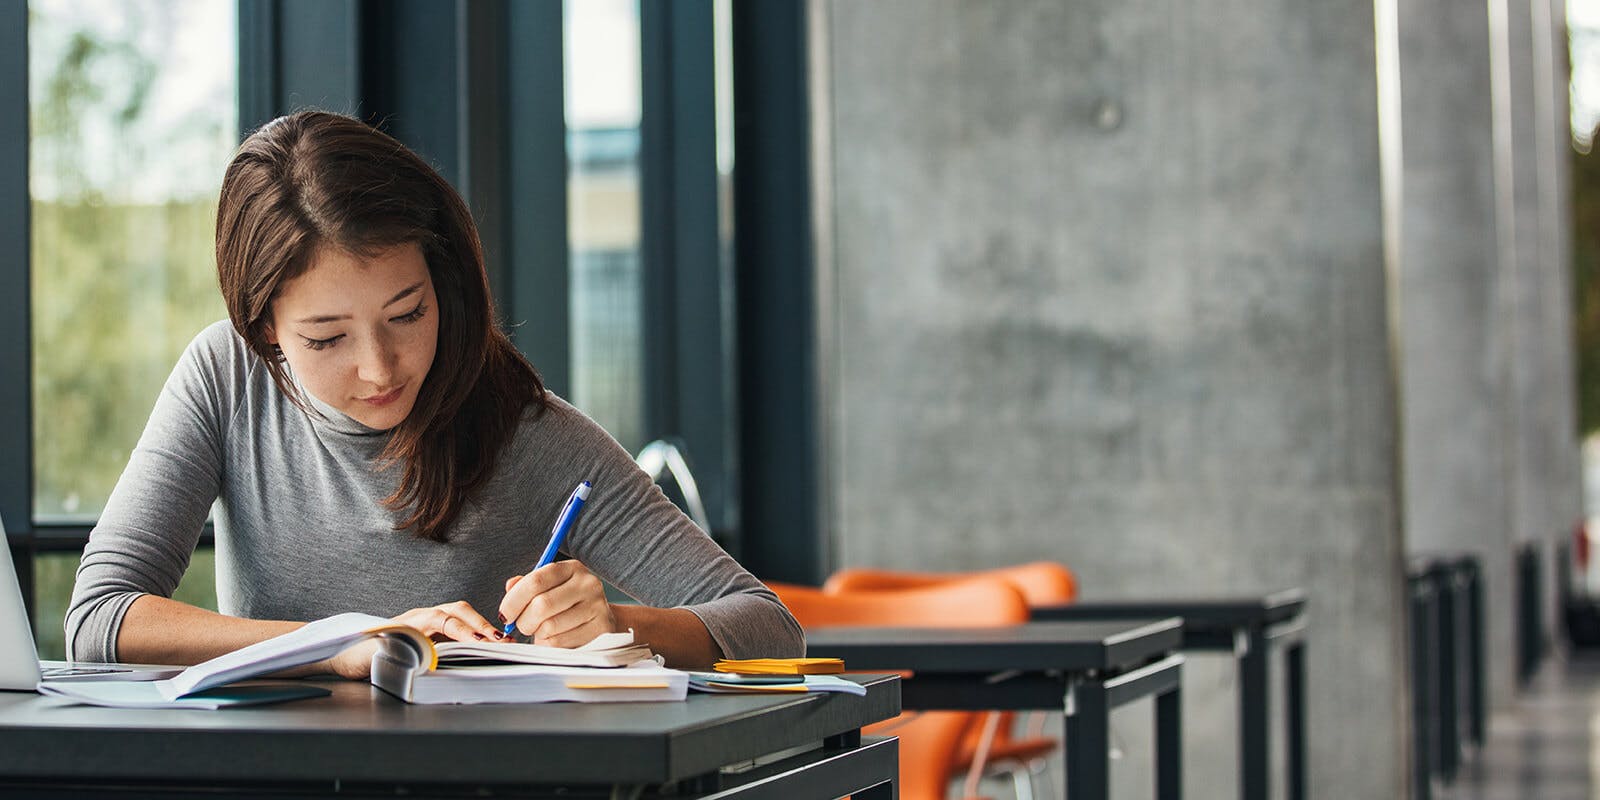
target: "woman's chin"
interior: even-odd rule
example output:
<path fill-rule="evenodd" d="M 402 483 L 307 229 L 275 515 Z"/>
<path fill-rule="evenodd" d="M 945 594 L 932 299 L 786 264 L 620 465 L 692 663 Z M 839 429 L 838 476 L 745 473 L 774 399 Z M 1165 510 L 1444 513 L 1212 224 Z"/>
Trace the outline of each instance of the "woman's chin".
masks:
<path fill-rule="evenodd" d="M 405 418 L 411 407 L 411 402 L 397 402 L 389 406 L 378 408 L 369 408 L 361 407 L 347 408 L 344 413 L 357 422 L 368 428 L 379 431 L 388 431 L 399 425 Z M 403 401 L 410 398 L 402 398 Z"/>

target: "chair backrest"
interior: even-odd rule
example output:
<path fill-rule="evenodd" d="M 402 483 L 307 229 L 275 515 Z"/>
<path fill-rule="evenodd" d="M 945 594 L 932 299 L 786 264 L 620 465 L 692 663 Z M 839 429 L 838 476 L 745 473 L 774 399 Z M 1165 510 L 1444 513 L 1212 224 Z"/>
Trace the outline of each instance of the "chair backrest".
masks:
<path fill-rule="evenodd" d="M 921 572 L 863 568 L 852 568 L 839 571 L 829 578 L 822 591 L 829 593 L 900 590 L 924 587 L 978 577 L 1000 578 L 1012 584 L 1023 596 L 1029 606 L 1061 605 L 1073 601 L 1077 594 L 1076 580 L 1070 569 L 1056 562 L 1041 561 L 1011 566 L 968 572 Z"/>
<path fill-rule="evenodd" d="M 810 587 L 785 584 L 769 584 L 804 628 L 857 626 L 936 627 L 981 627 L 1017 624 L 1028 621 L 1028 604 L 1018 589 L 1007 581 L 986 577 L 949 581 L 890 591 L 822 590 Z"/>

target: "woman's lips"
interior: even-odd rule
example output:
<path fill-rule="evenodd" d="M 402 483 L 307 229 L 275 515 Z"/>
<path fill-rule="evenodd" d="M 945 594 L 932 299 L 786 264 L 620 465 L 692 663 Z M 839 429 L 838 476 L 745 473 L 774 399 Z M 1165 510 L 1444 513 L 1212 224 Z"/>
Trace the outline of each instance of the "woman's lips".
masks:
<path fill-rule="evenodd" d="M 384 394 L 362 398 L 358 398 L 363 402 L 374 407 L 381 407 L 390 404 L 399 398 L 404 388 L 404 384 Z"/>

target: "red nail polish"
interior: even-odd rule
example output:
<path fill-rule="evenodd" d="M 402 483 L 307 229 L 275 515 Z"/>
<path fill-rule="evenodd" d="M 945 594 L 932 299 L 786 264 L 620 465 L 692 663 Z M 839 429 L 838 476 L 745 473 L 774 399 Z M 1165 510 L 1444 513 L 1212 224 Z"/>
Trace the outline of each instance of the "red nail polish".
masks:
<path fill-rule="evenodd" d="M 503 612 L 498 613 L 499 619 L 502 623 L 508 622 L 507 618 Z"/>
<path fill-rule="evenodd" d="M 483 634 L 474 632 L 474 637 L 480 641 L 487 641 L 486 637 Z"/>

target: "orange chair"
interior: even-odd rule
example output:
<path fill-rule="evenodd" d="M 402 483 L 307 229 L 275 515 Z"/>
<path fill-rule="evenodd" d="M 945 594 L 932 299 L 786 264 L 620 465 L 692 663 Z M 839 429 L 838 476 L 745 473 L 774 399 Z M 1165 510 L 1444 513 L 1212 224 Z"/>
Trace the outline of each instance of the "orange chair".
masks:
<path fill-rule="evenodd" d="M 1077 595 L 1077 579 L 1065 565 L 1052 562 L 1032 562 L 1024 564 L 969 572 L 920 572 L 865 568 L 853 568 L 841 570 L 830 577 L 822 589 L 829 593 L 897 590 L 922 587 L 975 577 L 993 577 L 1009 581 L 1021 592 L 1030 607 L 1063 604 L 1075 600 Z"/>
<path fill-rule="evenodd" d="M 1009 582 L 988 578 L 977 578 L 894 592 L 826 593 L 815 588 L 777 583 L 768 583 L 804 628 L 880 626 L 905 627 L 972 627 L 1001 626 L 1026 622 L 1030 614 L 1025 599 Z M 865 729 L 863 733 L 900 736 L 900 800 L 944 800 L 955 776 L 958 752 L 981 715 L 974 712 L 911 712 Z"/>
<path fill-rule="evenodd" d="M 916 572 L 863 568 L 842 569 L 827 580 L 823 591 L 831 593 L 850 593 L 868 591 L 899 591 L 936 585 L 974 577 L 1000 578 L 1010 583 L 1023 595 L 1029 606 L 1059 605 L 1071 602 L 1077 596 L 1077 584 L 1073 573 L 1066 566 L 1053 562 L 1033 562 L 1025 564 L 963 573 Z M 1059 740 L 1036 731 L 1024 737 L 1014 736 L 1015 718 L 1014 712 L 991 712 L 988 719 L 970 731 L 957 754 L 954 769 L 970 773 L 968 786 L 974 785 L 980 774 L 1011 775 L 1017 798 L 1034 797 L 1033 780 L 1045 769 L 1045 759 L 1059 748 Z"/>

